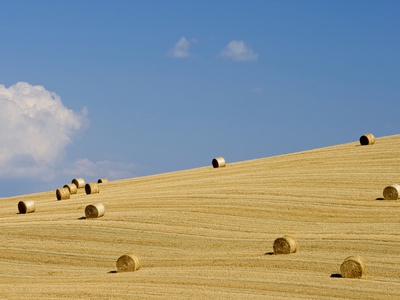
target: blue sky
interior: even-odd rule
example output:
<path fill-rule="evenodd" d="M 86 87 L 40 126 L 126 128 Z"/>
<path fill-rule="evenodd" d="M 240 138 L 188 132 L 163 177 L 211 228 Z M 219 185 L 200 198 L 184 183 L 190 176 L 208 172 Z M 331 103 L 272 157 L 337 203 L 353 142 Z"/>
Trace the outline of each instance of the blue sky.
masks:
<path fill-rule="evenodd" d="M 400 58 L 400 1 L 222 1 L 143 1 L 90 1 L 0 0 L 0 198 L 55 189 L 79 176 L 89 181 L 108 176 L 110 180 L 150 175 L 210 165 L 213 157 L 224 156 L 228 163 L 289 153 L 355 141 L 364 133 L 371 132 L 377 137 L 399 133 Z"/>

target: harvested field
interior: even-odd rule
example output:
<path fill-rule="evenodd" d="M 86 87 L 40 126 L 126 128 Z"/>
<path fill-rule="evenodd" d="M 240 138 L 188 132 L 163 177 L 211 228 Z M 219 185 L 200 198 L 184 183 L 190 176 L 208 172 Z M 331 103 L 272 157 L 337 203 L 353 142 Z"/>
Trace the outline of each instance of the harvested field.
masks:
<path fill-rule="evenodd" d="M 56 201 L 54 191 L 0 199 L 0 296 L 6 299 L 111 299 L 151 298 L 174 299 L 178 298 L 285 299 L 400 299 L 400 200 L 383 200 L 382 191 L 388 185 L 400 182 L 400 135 L 376 138 L 374 145 L 361 146 L 358 140 L 346 144 L 279 156 L 230 163 L 224 168 L 205 167 L 144 177 L 102 183 L 100 193 L 87 196 L 83 188 L 66 201 Z M 361 279 L 340 278 L 340 264 L 348 256 L 361 256 L 365 261 L 366 273 Z M 273 243 L 276 238 L 285 235 L 294 236 L 299 246 L 297 253 L 285 255 L 273 255 Z M 125 253 L 137 253 L 141 259 L 141 268 L 134 272 L 117 273 L 116 260 Z M 94 202 L 102 202 L 108 212 L 100 219 L 85 219 L 84 208 Z M 28 214 L 18 214 L 17 203 L 26 200 L 35 200 L 36 212 Z"/>

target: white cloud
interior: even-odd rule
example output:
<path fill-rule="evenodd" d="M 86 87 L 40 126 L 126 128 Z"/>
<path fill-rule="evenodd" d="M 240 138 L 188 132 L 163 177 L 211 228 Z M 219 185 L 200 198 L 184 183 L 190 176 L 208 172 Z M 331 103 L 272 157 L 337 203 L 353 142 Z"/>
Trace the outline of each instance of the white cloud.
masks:
<path fill-rule="evenodd" d="M 87 121 L 87 112 L 85 108 L 79 113 L 74 112 L 63 105 L 59 96 L 39 85 L 34 86 L 24 82 L 19 82 L 7 88 L 3 85 L 0 86 L 0 177 L 7 178 L 13 177 L 36 178 L 41 176 L 45 180 L 52 180 L 55 175 L 54 166 L 63 158 L 67 145 L 71 143 L 76 132 L 80 130 Z"/>
<path fill-rule="evenodd" d="M 258 54 L 254 53 L 250 46 L 248 45 L 243 41 L 235 40 L 231 40 L 228 44 L 222 51 L 220 55 L 225 58 L 234 60 L 235 61 L 256 61 L 258 58 Z"/>
<path fill-rule="evenodd" d="M 82 177 L 100 178 L 104 177 L 115 180 L 120 179 L 131 177 L 134 170 L 138 168 L 138 166 L 134 164 L 130 163 L 114 162 L 106 160 L 94 162 L 86 158 L 76 160 L 71 166 L 65 168 L 64 174 L 70 176 L 71 178 L 84 176 Z"/>
<path fill-rule="evenodd" d="M 192 43 L 194 43 L 194 41 L 188 41 L 185 37 L 181 37 L 174 46 L 168 53 L 169 56 L 176 58 L 185 58 L 189 56 L 189 48 Z"/>

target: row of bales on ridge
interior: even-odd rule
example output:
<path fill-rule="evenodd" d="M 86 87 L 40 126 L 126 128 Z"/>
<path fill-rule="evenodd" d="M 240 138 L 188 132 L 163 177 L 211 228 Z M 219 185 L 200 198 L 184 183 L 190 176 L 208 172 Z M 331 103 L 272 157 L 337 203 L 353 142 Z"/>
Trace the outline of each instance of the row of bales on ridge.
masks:
<path fill-rule="evenodd" d="M 101 178 L 96 182 L 89 183 L 85 183 L 84 179 L 82 178 L 74 178 L 71 182 L 70 184 L 67 184 L 63 186 L 63 187 L 56 190 L 56 196 L 57 200 L 62 200 L 69 199 L 72 195 L 77 193 L 78 189 L 84 188 L 87 195 L 92 194 L 99 193 L 99 184 L 102 183 L 108 182 L 109 181 L 105 178 Z"/>
<path fill-rule="evenodd" d="M 68 199 L 73 195 L 77 193 L 78 189 L 85 189 L 86 195 L 100 193 L 99 185 L 108 181 L 106 178 L 100 178 L 97 182 L 85 183 L 84 178 L 74 178 L 71 182 L 56 190 L 56 196 L 57 200 L 63 200 Z M 359 256 L 349 256 L 344 260 L 340 266 L 340 277 L 347 278 L 360 278 L 365 275 L 365 261 Z M 267 254 L 284 255 L 296 253 L 299 249 L 298 243 L 294 237 L 287 235 L 276 239 L 273 243 L 273 252 Z M 139 270 L 141 266 L 140 256 L 133 252 L 119 257 L 116 263 L 118 272 L 131 272 Z M 87 219 L 98 218 L 104 216 L 105 210 L 103 203 L 86 205 L 85 211 L 85 215 Z M 396 200 L 400 198 L 400 184 L 392 184 L 384 189 L 383 194 L 385 199 Z M 35 203 L 31 200 L 26 201 L 20 201 L 18 204 L 18 209 L 21 214 L 30 213 L 35 211 Z M 361 136 L 359 140 L 361 146 L 372 145 L 375 143 L 375 137 L 370 133 Z M 213 159 L 211 163 L 213 168 L 222 168 L 227 166 L 225 158 L 221 156 Z"/>
<path fill-rule="evenodd" d="M 70 199 L 71 195 L 77 194 L 78 190 L 84 188 L 87 195 L 92 194 L 99 193 L 100 189 L 99 188 L 99 184 L 103 183 L 108 182 L 107 178 L 100 178 L 97 182 L 89 183 L 85 183 L 84 178 L 74 178 L 71 183 L 65 185 L 61 188 L 56 189 L 56 200 L 63 200 Z M 35 212 L 36 208 L 35 202 L 32 200 L 28 200 L 24 201 L 20 201 L 18 204 L 18 210 L 20 214 L 23 214 Z M 100 217 L 104 215 L 104 205 L 100 204 L 91 205 L 87 206 L 85 210 L 89 212 L 93 211 L 92 206 L 98 207 L 99 212 L 95 217 Z M 93 218 L 93 214 L 89 214 L 86 218 Z"/>

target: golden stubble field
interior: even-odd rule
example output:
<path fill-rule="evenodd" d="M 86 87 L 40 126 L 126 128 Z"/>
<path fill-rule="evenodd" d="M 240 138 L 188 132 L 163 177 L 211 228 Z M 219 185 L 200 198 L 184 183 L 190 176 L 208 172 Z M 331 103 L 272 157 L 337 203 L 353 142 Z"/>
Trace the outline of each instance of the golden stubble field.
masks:
<path fill-rule="evenodd" d="M 100 194 L 86 195 L 84 188 L 67 200 L 56 201 L 55 190 L 37 194 L 0 199 L 0 299 L 98 299 L 167 298 L 272 299 L 400 299 L 400 201 L 381 200 L 383 188 L 393 183 L 400 183 L 400 135 L 377 138 L 375 145 L 361 146 L 357 140 L 351 143 L 291 154 L 233 163 L 228 162 L 225 168 L 214 169 L 211 165 L 199 168 L 100 184 Z M 366 263 L 366 275 L 360 279 L 339 278 L 340 265 L 349 255 L 360 255 Z M 272 255 L 274 239 L 287 234 L 292 235 L 298 242 L 299 252 L 288 255 Z M 116 261 L 121 255 L 134 252 L 141 256 L 142 267 L 138 272 L 117 273 Z M 102 202 L 105 207 L 105 216 L 97 219 L 84 219 L 86 205 Z M 19 200 L 36 200 L 36 213 L 19 214 L 17 207 Z"/>

